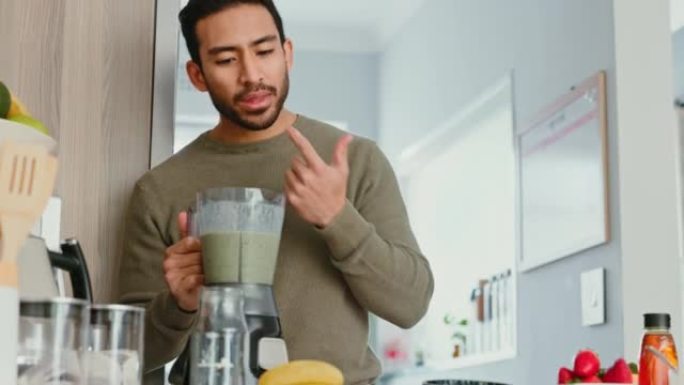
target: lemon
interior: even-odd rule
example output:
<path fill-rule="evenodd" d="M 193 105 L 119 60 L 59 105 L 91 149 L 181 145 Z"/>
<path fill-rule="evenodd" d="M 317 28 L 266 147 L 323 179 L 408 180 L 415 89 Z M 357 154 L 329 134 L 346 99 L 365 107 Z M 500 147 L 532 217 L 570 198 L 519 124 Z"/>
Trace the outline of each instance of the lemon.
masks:
<path fill-rule="evenodd" d="M 6 87 L 4 83 L 0 82 L 0 118 L 6 118 L 11 104 L 11 95 L 8 88 Z"/>
<path fill-rule="evenodd" d="M 17 115 L 10 118 L 9 120 L 18 123 L 31 127 L 46 135 L 50 135 L 49 130 L 38 120 L 32 117 L 25 115 Z"/>

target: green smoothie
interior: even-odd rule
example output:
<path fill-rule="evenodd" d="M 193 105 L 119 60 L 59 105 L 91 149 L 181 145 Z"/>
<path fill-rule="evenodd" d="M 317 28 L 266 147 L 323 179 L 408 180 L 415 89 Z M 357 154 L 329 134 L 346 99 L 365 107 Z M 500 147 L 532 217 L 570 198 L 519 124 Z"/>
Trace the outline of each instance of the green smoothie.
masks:
<path fill-rule="evenodd" d="M 278 252 L 280 238 L 280 234 L 249 232 L 227 232 L 223 233 L 211 233 L 201 236 L 203 267 L 206 284 L 233 283 L 251 283 L 272 284 Z"/>

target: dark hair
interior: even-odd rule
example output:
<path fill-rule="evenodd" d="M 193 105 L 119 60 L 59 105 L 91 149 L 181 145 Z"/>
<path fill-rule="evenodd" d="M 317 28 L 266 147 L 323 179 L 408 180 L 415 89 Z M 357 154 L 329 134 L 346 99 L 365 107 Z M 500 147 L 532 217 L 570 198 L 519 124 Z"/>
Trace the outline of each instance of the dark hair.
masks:
<path fill-rule="evenodd" d="M 267 9 L 272 17 L 277 28 L 281 44 L 285 42 L 285 35 L 282 20 L 272 0 L 189 0 L 188 4 L 179 12 L 179 18 L 183 35 L 185 39 L 188 51 L 193 61 L 201 66 L 199 51 L 199 43 L 196 32 L 196 26 L 199 21 L 211 15 L 219 12 L 227 8 L 243 4 L 260 5 Z"/>

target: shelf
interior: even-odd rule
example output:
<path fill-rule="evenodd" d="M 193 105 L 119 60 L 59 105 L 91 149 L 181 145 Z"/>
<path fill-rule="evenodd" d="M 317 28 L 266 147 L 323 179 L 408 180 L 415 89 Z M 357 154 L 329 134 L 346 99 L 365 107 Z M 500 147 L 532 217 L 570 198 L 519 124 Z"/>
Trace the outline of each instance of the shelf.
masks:
<path fill-rule="evenodd" d="M 450 370 L 476 366 L 512 359 L 516 357 L 516 352 L 512 349 L 508 349 L 495 352 L 469 355 L 457 358 L 446 360 L 433 361 L 427 360 L 425 366 L 435 370 Z"/>
<path fill-rule="evenodd" d="M 47 151 L 54 154 L 57 148 L 57 142 L 51 137 L 42 133 L 31 127 L 8 120 L 4 119 L 0 119 L 0 141 L 9 140 L 24 144 L 32 144 L 39 145 L 47 149 Z"/>
<path fill-rule="evenodd" d="M 501 351 L 489 353 L 475 354 L 447 360 L 435 360 L 433 361 L 427 360 L 424 366 L 393 370 L 383 373 L 379 379 L 380 383 L 405 376 L 411 376 L 439 372 L 461 369 L 499 362 L 516 358 L 516 351 L 511 349 Z"/>

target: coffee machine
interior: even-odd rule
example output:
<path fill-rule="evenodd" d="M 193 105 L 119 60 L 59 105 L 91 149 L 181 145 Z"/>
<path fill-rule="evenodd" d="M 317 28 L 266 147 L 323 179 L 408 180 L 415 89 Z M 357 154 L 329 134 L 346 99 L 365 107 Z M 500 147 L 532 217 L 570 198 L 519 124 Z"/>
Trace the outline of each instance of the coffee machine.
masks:
<path fill-rule="evenodd" d="M 225 371 L 227 358 L 235 362 L 241 355 L 243 363 L 242 374 L 245 384 L 255 384 L 263 371 L 288 362 L 286 345 L 281 336 L 281 326 L 272 287 L 285 208 L 285 200 L 283 194 L 260 188 L 212 188 L 199 193 L 188 217 L 190 234 L 199 238 L 202 244 L 202 255 L 205 285 L 200 306 L 200 322 L 192 337 L 190 359 L 190 373 L 193 383 L 203 384 L 207 378 L 212 377 L 211 383 L 229 383 Z M 235 340 L 243 333 L 235 330 L 244 330 L 243 342 Z"/>

